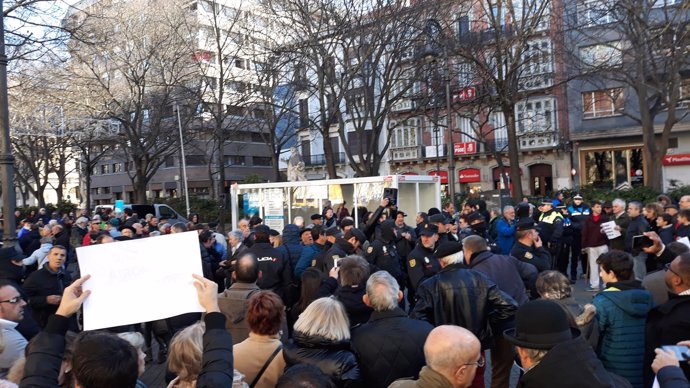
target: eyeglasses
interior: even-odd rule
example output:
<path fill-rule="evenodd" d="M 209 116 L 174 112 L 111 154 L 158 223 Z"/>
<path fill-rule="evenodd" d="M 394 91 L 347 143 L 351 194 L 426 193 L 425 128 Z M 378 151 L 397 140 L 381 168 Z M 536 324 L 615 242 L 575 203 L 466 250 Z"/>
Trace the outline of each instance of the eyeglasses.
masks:
<path fill-rule="evenodd" d="M 674 271 L 671 267 L 671 263 L 667 263 L 665 266 L 665 270 L 668 271 L 670 271 L 677 276 L 681 277 L 681 275 Z"/>
<path fill-rule="evenodd" d="M 485 356 L 481 355 L 478 361 L 471 363 L 465 363 L 460 365 L 466 366 L 475 365 L 480 368 L 484 367 L 486 362 L 484 357 Z"/>
<path fill-rule="evenodd" d="M 0 303 L 4 303 L 17 304 L 23 301 L 24 300 L 21 296 L 17 296 L 8 300 L 0 301 Z"/>

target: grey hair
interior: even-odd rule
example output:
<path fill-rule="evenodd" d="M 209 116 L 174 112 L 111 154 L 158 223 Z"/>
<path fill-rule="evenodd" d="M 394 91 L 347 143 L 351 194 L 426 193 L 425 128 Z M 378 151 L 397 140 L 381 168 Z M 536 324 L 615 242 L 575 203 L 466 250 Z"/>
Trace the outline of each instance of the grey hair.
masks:
<path fill-rule="evenodd" d="M 506 206 L 504 206 L 502 210 L 502 213 L 504 213 L 509 210 L 514 210 L 514 206 L 508 205 Z"/>
<path fill-rule="evenodd" d="M 453 254 L 440 258 L 438 259 L 441 261 L 447 266 L 448 265 L 459 263 L 463 261 L 464 257 L 463 251 L 460 251 Z"/>
<path fill-rule="evenodd" d="M 548 270 L 550 271 L 545 271 L 539 274 L 536 281 L 536 287 L 537 291 L 542 298 L 546 299 L 559 300 L 570 297 L 572 294 L 572 289 L 569 281 L 567 277 L 558 271 Z"/>
<path fill-rule="evenodd" d="M 549 350 L 547 349 L 533 349 L 520 347 L 526 352 L 526 354 L 530 359 L 531 360 L 533 365 L 537 364 L 545 357 Z"/>
<path fill-rule="evenodd" d="M 350 339 L 350 331 L 349 320 L 344 307 L 341 302 L 331 297 L 323 297 L 312 302 L 299 316 L 294 326 L 294 330 L 302 333 L 310 337 L 319 336 L 335 341 L 345 341 Z"/>
<path fill-rule="evenodd" d="M 229 232 L 228 233 L 228 237 L 232 237 L 240 241 L 244 240 L 243 239 L 243 234 L 241 230 L 236 229 Z"/>
<path fill-rule="evenodd" d="M 617 198 L 612 201 L 612 205 L 616 205 L 616 204 L 620 206 L 621 208 L 625 209 L 626 205 L 626 203 L 623 199 Z"/>
<path fill-rule="evenodd" d="M 366 293 L 369 299 L 369 303 L 374 310 L 380 312 L 394 310 L 398 305 L 398 296 L 400 289 L 397 281 L 386 271 L 378 271 L 371 275 L 367 281 L 366 286 Z"/>

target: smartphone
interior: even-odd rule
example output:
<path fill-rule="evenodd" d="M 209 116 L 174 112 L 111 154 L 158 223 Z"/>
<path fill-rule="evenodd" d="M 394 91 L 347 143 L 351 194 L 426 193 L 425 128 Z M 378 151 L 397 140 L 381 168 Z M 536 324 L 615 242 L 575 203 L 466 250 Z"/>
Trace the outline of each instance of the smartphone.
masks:
<path fill-rule="evenodd" d="M 383 197 L 388 199 L 389 201 L 389 205 L 393 206 L 397 205 L 398 193 L 398 189 L 394 188 L 384 188 L 383 195 Z"/>
<path fill-rule="evenodd" d="M 681 361 L 685 361 L 690 360 L 690 350 L 687 346 L 677 345 L 670 345 L 668 346 L 663 346 L 661 347 L 663 350 L 670 351 L 674 353 L 677 360 Z"/>
<path fill-rule="evenodd" d="M 342 258 L 333 258 L 334 266 L 335 267 L 339 267 L 339 263 L 341 259 Z"/>
<path fill-rule="evenodd" d="M 637 236 L 633 236 L 633 249 L 639 249 L 651 247 L 653 245 L 653 241 L 648 237 L 644 235 L 639 235 Z"/>

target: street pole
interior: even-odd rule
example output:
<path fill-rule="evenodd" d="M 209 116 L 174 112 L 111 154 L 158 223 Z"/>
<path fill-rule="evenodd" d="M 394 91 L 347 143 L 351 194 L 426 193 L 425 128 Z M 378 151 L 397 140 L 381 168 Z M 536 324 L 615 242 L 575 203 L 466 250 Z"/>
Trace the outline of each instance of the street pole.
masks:
<path fill-rule="evenodd" d="M 16 197 L 14 183 L 14 158 L 12 154 L 10 136 L 8 98 L 7 71 L 8 60 L 5 52 L 4 29 L 4 18 L 0 17 L 0 123 L 1 127 L 0 146 L 0 186 L 2 190 L 3 234 L 4 247 L 8 247 L 13 246 L 16 240 L 16 222 L 14 214 L 16 205 Z M 0 9 L 2 9 L 3 2 L 0 0 Z"/>
<path fill-rule="evenodd" d="M 450 71 L 448 67 L 448 54 L 446 45 L 445 43 L 443 50 L 445 61 L 445 82 L 446 104 L 448 140 L 448 179 L 449 195 L 451 203 L 455 204 L 455 171 L 454 148 L 452 124 L 451 103 L 450 80 Z"/>
<path fill-rule="evenodd" d="M 187 216 L 188 218 L 190 215 L 190 207 L 189 202 L 188 187 L 187 176 L 185 155 L 184 146 L 184 141 L 181 121 L 180 108 L 177 104 L 177 113 L 179 133 L 180 138 L 181 154 L 182 155 L 181 160 L 183 179 L 183 184 Z"/>

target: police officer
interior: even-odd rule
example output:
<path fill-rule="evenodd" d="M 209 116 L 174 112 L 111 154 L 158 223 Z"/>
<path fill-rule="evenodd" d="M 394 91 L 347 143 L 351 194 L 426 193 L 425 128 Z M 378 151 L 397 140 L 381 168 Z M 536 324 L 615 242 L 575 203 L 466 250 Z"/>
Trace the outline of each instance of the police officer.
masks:
<path fill-rule="evenodd" d="M 404 219 L 407 215 L 404 211 L 398 210 L 395 220 L 396 247 L 403 262 L 405 261 L 410 251 L 414 249 L 417 239 L 417 235 L 414 228 L 406 224 Z"/>
<path fill-rule="evenodd" d="M 434 253 L 438 236 L 438 229 L 434 224 L 426 223 L 420 227 L 420 238 L 416 246 L 408 255 L 406 262 L 407 269 L 409 290 L 408 295 L 408 300 L 413 301 L 418 286 L 421 282 L 437 273 L 440 269 L 440 265 Z"/>
<path fill-rule="evenodd" d="M 552 269 L 552 258 L 550 254 L 544 247 L 536 226 L 533 220 L 529 218 L 523 218 L 518 223 L 516 229 L 516 241 L 510 253 L 514 257 L 522 261 L 533 264 L 537 269 L 540 272 Z"/>
<path fill-rule="evenodd" d="M 554 208 L 553 201 L 545 200 L 539 210 L 541 213 L 539 217 L 539 234 L 543 243 L 544 243 L 552 257 L 554 259 L 558 258 L 562 242 L 563 230 L 563 217 L 561 213 Z M 551 268 L 555 268 L 554 264 Z"/>
<path fill-rule="evenodd" d="M 429 222 L 437 227 L 438 231 L 438 236 L 439 236 L 437 245 L 445 242 L 450 241 L 447 231 L 447 225 L 445 216 L 440 213 L 433 215 L 429 217 Z"/>
<path fill-rule="evenodd" d="M 559 254 L 557 258 L 557 269 L 566 276 L 568 276 L 568 264 L 570 260 L 571 247 L 574 239 L 573 234 L 572 222 L 566 206 L 565 204 L 560 204 L 556 207 L 556 211 L 560 212 L 563 218 L 562 225 L 563 223 L 563 233 L 561 239 L 561 244 Z M 574 260 L 575 266 L 577 266 L 577 262 Z"/>
<path fill-rule="evenodd" d="M 270 233 L 270 227 L 263 225 L 257 225 L 254 230 L 254 244 L 247 250 L 257 258 L 258 265 L 262 275 L 257 284 L 261 289 L 273 291 L 280 296 L 286 304 L 294 302 L 287 299 L 289 294 L 289 287 L 292 281 L 292 271 L 289 259 L 285 252 L 277 249 L 272 246 L 269 239 Z"/>
<path fill-rule="evenodd" d="M 378 270 L 384 270 L 388 272 L 397 280 L 400 286 L 401 290 L 405 287 L 405 276 L 402 268 L 403 264 L 397 249 L 395 242 L 395 222 L 392 220 L 386 220 L 380 226 L 381 234 L 369 246 L 366 251 L 365 256 L 368 262 Z"/>
<path fill-rule="evenodd" d="M 573 239 L 571 246 L 571 254 L 570 277 L 571 280 L 577 280 L 577 268 L 578 262 L 581 262 L 582 270 L 583 274 L 587 272 L 587 260 L 584 254 L 581 253 L 582 249 L 581 244 L 582 232 L 585 222 L 591 214 L 591 210 L 589 206 L 583 202 L 583 198 L 580 194 L 576 194 L 573 198 L 572 202 L 567 209 L 572 223 Z"/>
<path fill-rule="evenodd" d="M 322 262 L 316 264 L 319 270 L 328 274 L 333 267 L 338 265 L 338 262 L 345 257 L 350 255 L 357 254 L 358 249 L 366 241 L 366 237 L 360 229 L 352 228 L 342 237 L 336 237 L 333 245 L 327 252 Z"/>
<path fill-rule="evenodd" d="M 324 274 L 328 275 L 329 271 L 334 267 L 335 262 L 344 257 L 351 254 L 355 254 L 357 248 L 351 248 L 347 243 L 348 238 L 344 238 L 342 232 L 337 228 L 330 228 L 325 231 L 327 247 L 320 253 L 317 253 L 312 260 L 313 267 L 315 267 Z"/>

